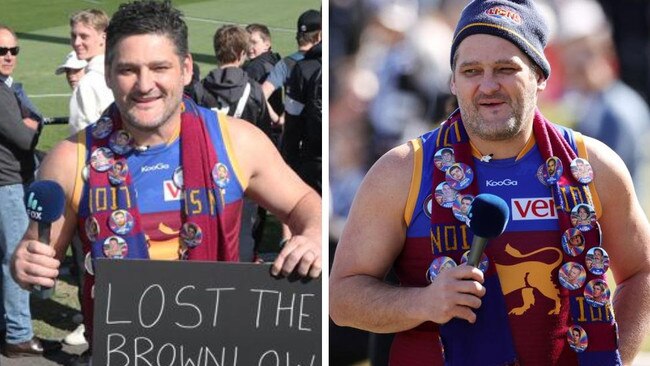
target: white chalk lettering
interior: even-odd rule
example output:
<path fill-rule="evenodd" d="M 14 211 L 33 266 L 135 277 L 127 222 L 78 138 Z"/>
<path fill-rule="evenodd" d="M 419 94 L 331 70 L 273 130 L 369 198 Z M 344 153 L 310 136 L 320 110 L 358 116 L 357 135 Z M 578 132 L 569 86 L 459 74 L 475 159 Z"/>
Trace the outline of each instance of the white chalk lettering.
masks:
<path fill-rule="evenodd" d="M 170 359 L 169 364 L 166 366 L 170 366 L 174 364 L 176 359 L 176 350 L 175 346 L 171 343 L 165 343 L 158 351 L 156 360 L 158 366 L 161 366 L 161 356 L 166 348 L 170 348 L 172 353 L 172 355 Z"/>
<path fill-rule="evenodd" d="M 192 325 L 185 325 L 178 323 L 180 322 L 175 322 L 176 325 L 182 328 L 188 329 L 192 329 L 196 328 L 201 324 L 202 320 L 202 314 L 199 308 L 195 305 L 191 303 L 180 302 L 179 298 L 181 294 L 184 290 L 189 288 L 193 290 L 195 289 L 195 286 L 189 285 L 181 288 L 177 293 L 175 299 L 177 305 L 182 306 L 190 307 L 196 310 L 198 316 L 198 320 L 196 324 Z"/>
<path fill-rule="evenodd" d="M 229 288 L 207 288 L 206 291 L 211 292 L 216 292 L 216 296 L 214 310 L 214 314 L 212 323 L 212 327 L 216 327 L 217 321 L 218 311 L 220 299 L 220 295 L 221 291 L 231 291 L 236 289 L 231 287 Z"/>
<path fill-rule="evenodd" d="M 108 285 L 107 301 L 106 320 L 106 324 L 129 324 L 132 322 L 129 320 L 109 320 L 109 315 L 111 311 L 112 288 L 112 284 L 110 282 Z"/>
<path fill-rule="evenodd" d="M 195 366 L 200 366 L 202 357 L 203 355 L 204 347 L 200 348 L 199 354 L 198 355 L 196 359 L 196 363 L 195 365 L 194 361 L 190 358 L 185 359 L 184 354 L 184 346 L 180 345 L 180 361 L 182 366 L 189 366 L 187 365 Z"/>
<path fill-rule="evenodd" d="M 145 328 L 151 328 L 155 326 L 161 318 L 164 311 L 165 303 L 165 294 L 162 286 L 157 284 L 153 284 L 146 289 L 141 296 L 138 307 L 138 313 L 139 317 L 140 325 Z M 145 297 L 151 289 L 158 289 L 160 294 L 160 307 L 159 312 L 157 316 L 152 323 L 145 324 L 142 316 L 143 303 Z"/>
<path fill-rule="evenodd" d="M 293 322 L 294 309 L 295 299 L 295 294 L 291 294 L 291 305 L 289 306 L 284 306 L 286 307 L 281 306 L 282 300 L 282 294 L 280 291 L 278 298 L 277 304 L 276 319 L 275 323 L 276 327 L 279 325 L 279 321 L 281 312 L 284 311 L 289 311 L 289 328 L 292 328 Z"/>
<path fill-rule="evenodd" d="M 107 335 L 107 364 L 113 366 L 117 366 L 121 365 L 114 361 L 113 361 L 112 357 L 114 353 L 123 356 L 125 362 L 120 366 L 125 366 L 130 364 L 130 360 L 127 354 L 120 350 L 126 344 L 126 339 L 124 335 L 116 333 L 112 333 Z M 119 339 L 121 342 L 117 347 L 113 347 L 111 341 L 114 337 Z"/>
<path fill-rule="evenodd" d="M 266 359 L 268 354 L 269 355 L 275 356 L 275 363 L 273 363 L 272 359 L 270 365 L 276 366 L 280 366 L 280 358 L 277 352 L 273 350 L 270 350 L 266 352 L 260 357 L 258 364 L 258 366 L 269 365 L 268 363 L 263 363 Z"/>
<path fill-rule="evenodd" d="M 298 329 L 302 331 L 311 331 L 311 328 L 309 328 L 303 327 L 303 318 L 308 318 L 311 316 L 310 315 L 304 312 L 303 313 L 305 298 L 308 297 L 313 297 L 316 295 L 312 294 L 301 294 L 300 297 L 300 307 L 298 325 Z"/>
<path fill-rule="evenodd" d="M 135 366 L 138 366 L 141 359 L 144 362 L 149 366 L 153 366 L 152 363 L 145 359 L 144 355 L 151 352 L 154 347 L 153 342 L 149 339 L 145 337 L 136 337 L 134 340 L 134 358 Z M 140 348 L 140 341 L 144 341 L 147 345 L 147 349 L 141 353 Z"/>

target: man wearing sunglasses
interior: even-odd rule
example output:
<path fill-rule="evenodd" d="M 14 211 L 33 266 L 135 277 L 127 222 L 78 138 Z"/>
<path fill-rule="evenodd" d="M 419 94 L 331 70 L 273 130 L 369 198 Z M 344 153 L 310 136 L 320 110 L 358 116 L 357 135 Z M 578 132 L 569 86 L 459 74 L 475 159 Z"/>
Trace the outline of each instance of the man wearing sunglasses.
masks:
<path fill-rule="evenodd" d="M 9 271 L 9 261 L 28 224 L 24 201 L 24 186 L 33 180 L 35 167 L 34 156 L 34 148 L 38 141 L 39 131 L 39 116 L 27 98 L 19 83 L 15 82 L 11 76 L 16 65 L 19 49 L 16 36 L 12 29 L 0 24 L 0 198 L 0 256 L 2 267 L 0 275 L 2 290 L 0 294 L 4 311 L 0 310 L 0 338 L 4 339 L 3 353 L 8 357 L 37 356 L 43 354 L 43 345 L 33 334 L 29 301 L 29 292 L 20 288 L 13 279 Z"/>

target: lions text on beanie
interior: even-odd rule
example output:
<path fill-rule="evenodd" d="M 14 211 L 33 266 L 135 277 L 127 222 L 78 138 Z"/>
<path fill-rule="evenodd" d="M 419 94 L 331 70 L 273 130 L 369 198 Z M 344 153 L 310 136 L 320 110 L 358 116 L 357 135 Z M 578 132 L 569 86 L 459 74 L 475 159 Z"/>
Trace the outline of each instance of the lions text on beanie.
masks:
<path fill-rule="evenodd" d="M 541 13 L 532 0 L 475 0 L 466 6 L 462 13 L 455 31 L 451 51 L 451 65 L 453 61 L 458 45 L 467 37 L 474 34 L 487 34 L 503 38 L 514 44 L 534 62 L 540 67 L 545 77 L 548 78 L 550 74 L 550 66 L 544 54 L 544 49 L 548 40 L 549 31 Z"/>

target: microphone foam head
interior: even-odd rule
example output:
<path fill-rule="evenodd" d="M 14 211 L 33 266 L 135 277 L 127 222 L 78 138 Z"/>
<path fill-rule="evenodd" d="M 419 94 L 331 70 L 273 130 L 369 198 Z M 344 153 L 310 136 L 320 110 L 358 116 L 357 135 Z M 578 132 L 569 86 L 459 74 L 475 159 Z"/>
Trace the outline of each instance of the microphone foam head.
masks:
<path fill-rule="evenodd" d="M 57 220 L 63 213 L 65 205 L 65 195 L 63 189 L 57 182 L 48 180 L 34 181 L 29 187 L 26 193 L 25 200 L 27 213 L 30 219 L 39 222 L 50 223 Z"/>
<path fill-rule="evenodd" d="M 506 227 L 509 217 L 510 212 L 507 203 L 499 197 L 491 194 L 479 194 L 474 199 L 468 211 L 468 225 L 473 233 L 477 236 L 485 238 L 494 238 L 502 234 Z"/>

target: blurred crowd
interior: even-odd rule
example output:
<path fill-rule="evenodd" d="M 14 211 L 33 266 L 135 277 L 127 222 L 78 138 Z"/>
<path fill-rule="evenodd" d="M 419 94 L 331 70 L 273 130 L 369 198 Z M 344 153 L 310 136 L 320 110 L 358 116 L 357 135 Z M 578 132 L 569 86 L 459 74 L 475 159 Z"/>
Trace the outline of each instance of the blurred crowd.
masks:
<path fill-rule="evenodd" d="M 449 54 L 455 25 L 468 0 L 331 0 L 330 5 L 330 216 L 330 262 L 333 258 L 337 240 L 357 189 L 366 172 L 376 159 L 393 147 L 434 128 L 456 109 L 455 100 L 449 90 L 450 75 Z M 650 3 L 638 1 L 621 3 L 611 0 L 538 0 L 553 35 L 545 52 L 553 70 L 539 102 L 542 112 L 551 120 L 603 141 L 621 156 L 631 172 L 637 191 L 644 207 L 650 207 L 647 203 L 649 193 L 645 185 L 648 180 L 647 145 L 650 114 L 647 103 L 650 99 L 650 40 Z M 361 332 L 330 327 L 330 360 L 332 365 L 343 365 L 372 356 L 374 365 L 383 365 L 382 355 L 372 351 L 379 343 Z"/>

